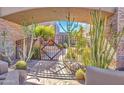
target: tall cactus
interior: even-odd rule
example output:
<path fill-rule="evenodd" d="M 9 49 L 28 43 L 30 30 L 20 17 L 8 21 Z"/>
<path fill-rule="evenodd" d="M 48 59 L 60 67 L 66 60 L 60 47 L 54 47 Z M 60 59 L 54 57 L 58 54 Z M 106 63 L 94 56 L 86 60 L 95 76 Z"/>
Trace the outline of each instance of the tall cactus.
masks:
<path fill-rule="evenodd" d="M 65 33 L 67 33 L 68 37 L 68 45 L 70 48 L 71 44 L 71 38 L 73 37 L 74 33 L 74 32 L 78 27 L 78 25 L 79 27 L 78 22 L 75 22 L 75 18 L 71 16 L 70 12 L 69 11 L 66 17 L 67 22 L 66 23 L 66 27 L 64 27 L 61 23 L 60 21 L 59 24 L 61 28 L 62 28 Z"/>
<path fill-rule="evenodd" d="M 71 41 L 74 40 L 72 39 L 76 37 L 74 36 L 77 29 L 79 25 L 78 22 L 75 22 L 75 18 L 71 16 L 70 12 L 69 11 L 66 17 L 67 23 L 66 21 L 66 26 L 64 27 L 60 21 L 59 24 L 60 26 L 67 35 L 68 39 L 67 40 L 68 48 L 67 46 L 68 52 L 66 56 L 67 56 L 67 60 L 68 58 L 70 62 L 71 61 L 75 59 L 76 55 L 73 48 L 72 49 L 71 44 L 72 46 Z"/>
<path fill-rule="evenodd" d="M 99 67 L 104 68 L 108 68 L 109 65 L 113 58 L 116 53 L 117 48 L 122 36 L 123 36 L 124 32 L 124 30 L 119 32 L 112 32 L 112 30 L 110 31 L 111 33 L 111 38 L 108 42 L 105 32 L 106 21 L 105 16 L 103 16 L 101 11 L 99 10 L 94 10 L 96 11 L 92 11 L 91 14 L 91 24 L 92 26 L 90 32 L 90 47 L 91 51 L 90 58 L 91 56 L 90 61 L 91 62 L 90 65 Z"/>

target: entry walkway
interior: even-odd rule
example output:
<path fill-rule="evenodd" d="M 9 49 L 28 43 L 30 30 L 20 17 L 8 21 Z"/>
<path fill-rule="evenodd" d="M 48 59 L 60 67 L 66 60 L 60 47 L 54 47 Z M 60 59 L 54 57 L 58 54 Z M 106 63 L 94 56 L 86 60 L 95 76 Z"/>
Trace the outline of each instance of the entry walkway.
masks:
<path fill-rule="evenodd" d="M 48 78 L 40 78 L 39 77 L 40 81 L 36 80 L 37 79 L 27 79 L 25 83 L 25 85 L 84 85 L 84 81 L 70 80 L 54 79 Z M 28 78 L 32 77 L 30 76 L 28 76 Z"/>
<path fill-rule="evenodd" d="M 75 77 L 73 72 L 68 68 L 67 67 L 63 62 L 55 61 L 45 61 L 42 60 L 38 61 L 36 63 L 36 61 L 32 63 L 29 63 L 30 69 L 28 72 L 28 75 L 32 76 L 32 78 L 38 78 L 36 79 L 41 78 L 51 78 L 56 79 L 71 80 L 75 80 Z"/>

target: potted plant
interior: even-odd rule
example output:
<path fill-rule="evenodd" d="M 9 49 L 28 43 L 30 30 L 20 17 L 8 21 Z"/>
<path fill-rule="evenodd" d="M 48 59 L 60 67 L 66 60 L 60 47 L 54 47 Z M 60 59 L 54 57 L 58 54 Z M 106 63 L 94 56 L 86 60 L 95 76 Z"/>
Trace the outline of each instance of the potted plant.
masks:
<path fill-rule="evenodd" d="M 19 60 L 21 61 L 17 61 L 16 65 L 16 69 L 22 70 L 26 70 L 27 68 L 27 63 L 25 61 Z"/>
<path fill-rule="evenodd" d="M 79 69 L 78 69 L 75 74 L 77 80 L 85 80 L 85 70 Z"/>
<path fill-rule="evenodd" d="M 16 67 L 17 72 L 18 70 L 19 76 L 19 84 L 24 84 L 25 79 L 26 81 L 27 73 L 26 71 L 27 67 L 27 63 L 25 61 L 21 60 L 19 60 L 18 62 L 17 60 Z"/>
<path fill-rule="evenodd" d="M 61 49 L 63 48 L 63 46 L 60 42 L 60 44 L 58 44 L 58 48 Z"/>

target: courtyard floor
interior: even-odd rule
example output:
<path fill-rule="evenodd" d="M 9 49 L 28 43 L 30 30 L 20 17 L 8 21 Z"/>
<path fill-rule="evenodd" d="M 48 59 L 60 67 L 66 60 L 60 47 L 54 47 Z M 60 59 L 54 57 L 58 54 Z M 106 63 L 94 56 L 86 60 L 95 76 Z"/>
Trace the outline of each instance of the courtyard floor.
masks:
<path fill-rule="evenodd" d="M 43 63 L 39 65 L 39 61 L 37 60 L 32 60 L 32 61 L 28 63 L 28 67 L 29 67 L 31 68 L 27 70 L 28 73 L 27 78 L 25 82 L 25 85 L 80 85 L 84 84 L 84 81 L 80 81 L 76 80 L 74 76 L 72 74 L 72 77 L 69 73 L 71 72 L 67 71 L 69 69 L 65 69 L 65 68 L 58 72 L 59 73 L 54 74 L 53 72 L 49 71 L 50 70 L 55 71 L 64 67 L 63 66 L 62 64 L 58 66 L 59 65 L 55 65 L 58 64 L 58 61 L 56 64 L 56 61 L 54 65 L 53 63 L 55 62 L 51 62 L 52 64 L 48 65 L 50 63 L 49 61 L 43 62 L 45 61 L 40 61 L 40 63 Z M 38 69 L 40 65 L 40 72 L 37 72 L 39 73 L 35 75 L 35 74 L 37 70 L 37 67 Z M 53 68 L 51 69 L 49 69 L 45 68 L 48 67 L 50 68 L 51 66 L 52 65 Z M 9 68 L 9 71 L 11 71 L 15 69 Z M 65 77 L 65 73 L 67 75 L 68 73 L 68 76 Z M 31 70 L 33 69 L 34 71 L 32 72 Z M 48 76 L 51 74 L 51 75 L 49 78 Z M 59 64 L 60 63 L 61 63 L 60 61 Z M 55 69 L 53 70 L 52 69 L 53 69 Z"/>
<path fill-rule="evenodd" d="M 36 79 L 27 79 L 25 83 L 25 85 L 80 85 L 84 84 L 84 81 L 70 80 L 57 79 L 43 78 L 38 78 L 41 80 L 39 81 Z M 30 78 L 30 76 L 26 77 L 29 78 Z"/>

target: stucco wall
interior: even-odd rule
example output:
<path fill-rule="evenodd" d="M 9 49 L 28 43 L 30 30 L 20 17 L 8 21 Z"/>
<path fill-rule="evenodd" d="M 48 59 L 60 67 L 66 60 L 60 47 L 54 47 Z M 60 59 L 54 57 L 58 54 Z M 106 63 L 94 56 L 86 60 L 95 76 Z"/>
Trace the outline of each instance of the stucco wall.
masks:
<path fill-rule="evenodd" d="M 116 8 L 116 10 L 114 14 L 109 20 L 109 21 L 108 25 L 112 24 L 112 31 L 122 31 L 124 26 L 124 8 L 122 7 L 118 7 L 120 8 Z M 119 67 L 124 67 L 124 38 L 122 38 L 120 44 L 119 42 L 119 47 L 118 47 L 116 55 L 117 59 L 116 62 L 117 62 L 116 66 Z"/>
<path fill-rule="evenodd" d="M 121 40 L 120 45 L 119 43 L 119 47 L 117 53 L 118 64 L 116 65 L 119 67 L 124 67 L 124 36 Z M 119 7 L 117 13 L 117 23 L 118 27 L 117 28 L 118 30 L 116 31 L 122 31 L 124 26 L 124 8 L 123 7 Z"/>
<path fill-rule="evenodd" d="M 2 35 L 1 37 L 1 33 L 4 31 L 8 32 L 7 33 L 6 43 L 7 47 L 6 45 L 9 54 L 10 56 L 13 55 L 14 57 L 15 53 L 14 54 L 13 49 L 15 49 L 15 41 L 21 39 L 23 36 L 21 29 L 22 27 L 21 26 L 16 24 L 3 19 L 0 19 L 0 51 L 3 51 L 2 43 L 3 37 Z"/>
<path fill-rule="evenodd" d="M 23 36 L 22 29 L 21 25 L 16 24 L 12 22 L 2 19 L 0 19 L 0 31 L 4 30 L 5 28 L 7 30 L 10 35 L 9 36 L 11 37 L 8 37 L 12 39 L 11 40 L 15 41 L 21 39 Z"/>

